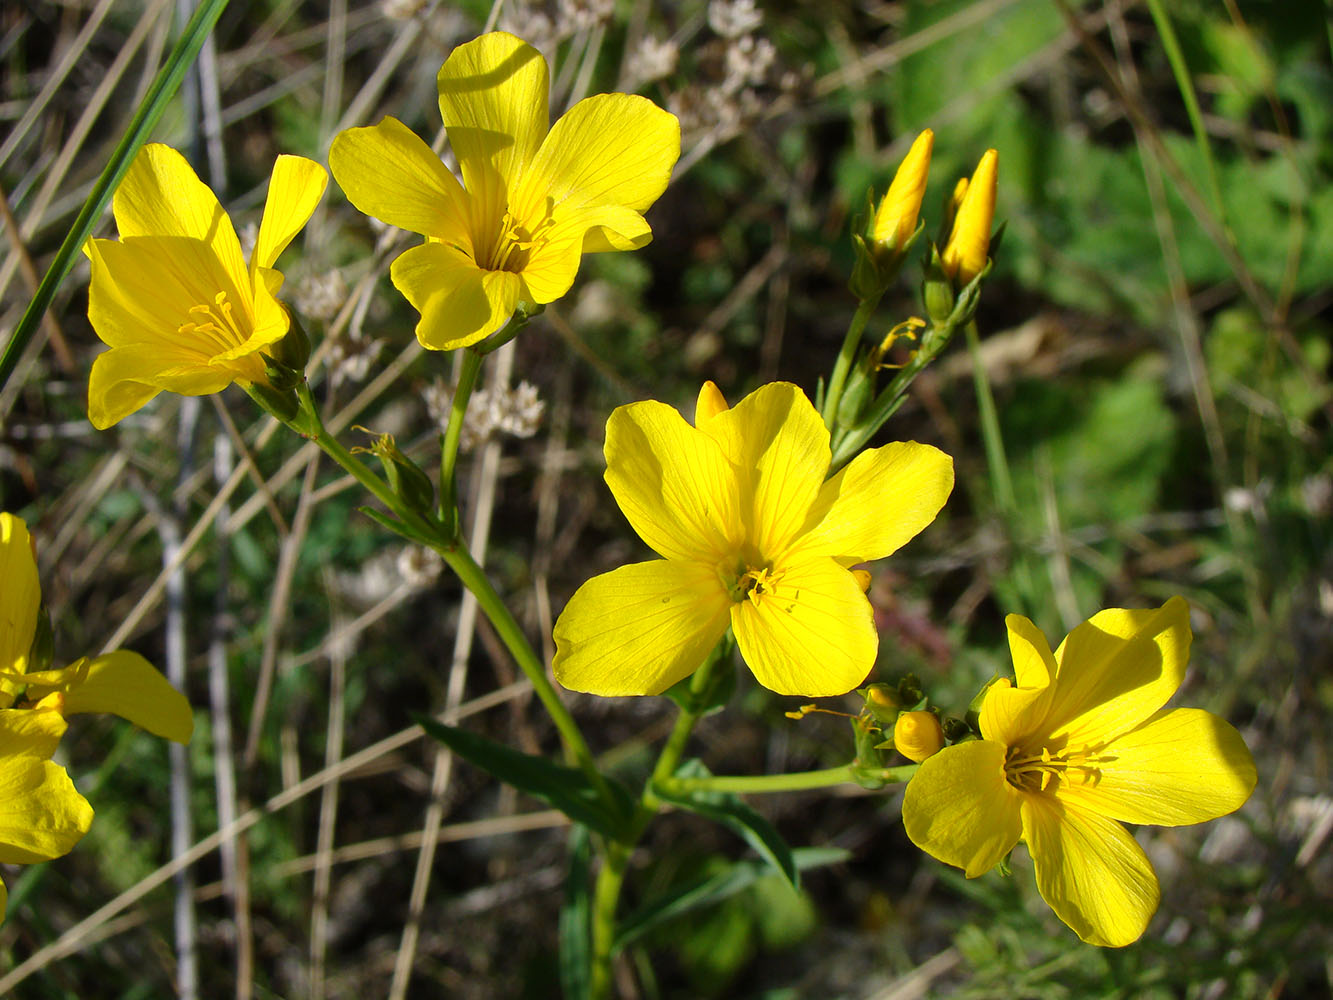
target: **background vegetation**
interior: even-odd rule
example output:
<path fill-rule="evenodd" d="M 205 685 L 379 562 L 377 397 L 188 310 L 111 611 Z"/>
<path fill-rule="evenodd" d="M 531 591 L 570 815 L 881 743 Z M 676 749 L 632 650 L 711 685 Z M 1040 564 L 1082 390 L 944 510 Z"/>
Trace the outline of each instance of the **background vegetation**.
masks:
<path fill-rule="evenodd" d="M 602 484 L 601 434 L 611 407 L 648 396 L 686 405 L 709 377 L 734 400 L 767 379 L 790 378 L 812 393 L 851 317 L 849 230 L 921 127 L 937 131 L 927 225 L 950 186 L 990 145 L 1000 149 L 1003 242 L 978 315 L 1022 517 L 1003 524 L 991 500 L 968 361 L 959 344 L 922 378 L 886 434 L 935 443 L 956 456 L 960 483 L 939 522 L 877 571 L 871 593 L 882 630 L 880 678 L 914 671 L 939 702 L 961 708 L 983 678 L 1006 668 L 1002 616 L 1022 610 L 1055 638 L 1098 609 L 1187 596 L 1195 610 L 1193 664 L 1180 700 L 1221 712 L 1241 729 L 1259 761 L 1260 785 L 1241 813 L 1199 828 L 1139 831 L 1163 881 L 1163 906 L 1141 943 L 1116 952 L 1083 947 L 1038 899 L 1023 850 L 1012 875 L 967 880 L 909 845 L 892 794 L 818 792 L 753 800 L 794 844 L 845 848 L 850 860 L 809 872 L 800 896 L 770 880 L 643 937 L 618 970 L 626 997 L 1322 997 L 1333 991 L 1333 799 L 1329 793 L 1333 695 L 1333 398 L 1329 393 L 1333 240 L 1333 73 L 1327 5 L 1316 2 L 906 0 L 764 5 L 562 0 L 558 6 L 506 7 L 500 20 L 556 59 L 554 111 L 586 92 L 637 88 L 682 115 L 686 149 L 672 187 L 650 214 L 656 242 L 639 254 L 586 259 L 577 289 L 533 324 L 489 377 L 536 386 L 546 415 L 531 439 L 493 433 L 469 452 L 467 510 L 491 575 L 548 652 L 551 619 L 583 579 L 644 554 Z M 551 997 L 567 846 L 563 818 L 440 756 L 410 723 L 411 711 L 445 712 L 528 751 L 554 748 L 554 736 L 488 629 L 461 615 L 459 586 L 355 510 L 367 499 L 315 451 L 273 428 L 239 391 L 193 402 L 167 396 L 108 433 L 93 432 L 83 410 L 89 362 L 100 347 L 86 321 L 86 265 L 79 265 L 0 400 L 0 497 L 33 528 L 62 661 L 115 642 L 185 671 L 199 726 L 179 782 L 190 808 L 172 818 L 168 748 L 113 719 L 78 719 L 65 743 L 71 770 L 98 813 L 91 833 L 68 858 L 4 874 L 11 896 L 0 943 L 13 997 L 161 997 L 192 975 L 200 997 L 382 996 L 397 964 L 413 996 Z M 335 131 L 392 113 L 427 137 L 438 131 L 434 76 L 449 49 L 483 29 L 489 6 L 405 0 L 234 3 L 154 137 L 186 149 L 239 221 L 256 221 L 273 156 L 294 151 L 323 160 Z M 0 10 L 0 180 L 5 206 L 0 326 L 7 337 L 172 40 L 173 5 L 163 0 L 34 0 Z M 415 346 L 412 312 L 387 283 L 387 262 L 408 238 L 374 228 L 332 187 L 306 237 L 285 257 L 289 288 L 319 347 L 311 375 L 346 443 L 366 443 L 353 424 L 393 433 L 419 457 L 435 448 L 429 398 L 452 364 Z M 783 717 L 795 705 L 741 676 L 731 707 L 699 727 L 695 748 L 715 772 L 750 773 L 841 764 L 851 755 L 848 726 L 833 716 Z M 743 845 L 694 816 L 660 822 L 631 877 L 629 903 L 744 859 Z M 672 718 L 666 699 L 573 699 L 595 749 L 627 773 L 641 772 Z M 910 266 L 871 333 L 919 311 Z M 173 882 L 171 859 L 199 841 L 198 861 Z M 245 836 L 209 837 L 239 815 Z"/>

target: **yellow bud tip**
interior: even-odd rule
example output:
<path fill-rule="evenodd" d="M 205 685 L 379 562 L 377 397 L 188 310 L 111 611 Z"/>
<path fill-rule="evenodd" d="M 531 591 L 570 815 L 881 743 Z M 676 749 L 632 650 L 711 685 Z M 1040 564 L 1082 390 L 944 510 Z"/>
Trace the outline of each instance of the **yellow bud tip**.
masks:
<path fill-rule="evenodd" d="M 872 577 L 869 571 L 862 569 L 852 569 L 852 573 L 858 585 L 863 592 L 867 591 L 872 581 Z"/>
<path fill-rule="evenodd" d="M 63 692 L 59 691 L 55 691 L 45 696 L 36 703 L 33 707 L 37 711 L 48 710 L 55 711 L 63 716 L 65 711 L 65 696 Z"/>
<path fill-rule="evenodd" d="M 869 687 L 868 694 L 868 699 L 878 706 L 888 708 L 895 708 L 900 706 L 897 698 L 890 690 L 883 686 L 877 685 Z"/>
<path fill-rule="evenodd" d="M 925 711 L 913 711 L 900 714 L 894 726 L 894 747 L 905 757 L 915 762 L 920 763 L 940 750 L 944 743 L 944 736 L 941 724 L 933 713 Z"/>
<path fill-rule="evenodd" d="M 714 382 L 710 380 L 704 383 L 697 397 L 694 423 L 696 428 L 701 428 L 712 418 L 729 409 L 727 401 Z"/>
<path fill-rule="evenodd" d="M 927 129 L 918 135 L 898 169 L 888 191 L 876 211 L 872 229 L 872 241 L 876 246 L 890 251 L 899 248 L 916 229 L 919 212 L 927 181 L 930 160 L 933 149 L 933 130 Z"/>
<path fill-rule="evenodd" d="M 966 187 L 957 211 L 951 234 L 941 256 L 944 272 L 961 287 L 969 283 L 985 266 L 994 216 L 998 179 L 998 152 L 991 148 L 983 156 Z"/>

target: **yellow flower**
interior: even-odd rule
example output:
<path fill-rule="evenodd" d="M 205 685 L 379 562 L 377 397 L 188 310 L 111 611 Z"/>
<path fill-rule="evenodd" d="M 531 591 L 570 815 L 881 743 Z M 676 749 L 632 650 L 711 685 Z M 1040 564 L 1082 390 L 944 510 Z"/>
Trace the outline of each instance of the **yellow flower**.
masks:
<path fill-rule="evenodd" d="M 730 409 L 711 381 L 700 392 L 692 428 L 673 407 L 652 400 L 619 407 L 607 422 L 605 479 L 631 526 L 663 559 L 628 565 L 589 580 L 574 594 L 555 626 L 555 676 L 567 688 L 604 695 L 657 694 L 696 670 L 730 625 L 742 656 L 761 684 L 779 693 L 813 696 L 843 694 L 863 679 L 874 663 L 878 645 L 870 605 L 851 566 L 891 554 L 933 520 L 953 487 L 952 459 L 931 446 L 907 442 L 865 451 L 829 480 L 829 432 L 801 389 L 785 382 L 763 386 Z"/>
<path fill-rule="evenodd" d="M 66 855 L 88 830 L 94 813 L 86 800 L 77 792 L 64 769 L 50 760 L 67 725 L 59 712 L 5 709 L 0 710 L 0 864 L 31 864 Z M 0 882 L 0 921 L 7 903 L 7 891 Z"/>
<path fill-rule="evenodd" d="M 1087 943 L 1121 947 L 1142 936 L 1161 894 L 1149 860 L 1121 823 L 1176 826 L 1207 821 L 1241 807 L 1257 778 L 1251 754 L 1234 728 L 1208 711 L 1162 708 L 1182 681 L 1191 639 L 1186 601 L 1176 596 L 1157 610 L 1104 610 L 1071 632 L 1053 656 L 1043 634 L 1026 618 L 1010 614 L 1007 621 L 1017 687 L 999 681 L 988 690 L 979 716 L 982 739 L 950 746 L 923 762 L 906 789 L 902 815 L 908 836 L 925 851 L 975 877 L 997 864 L 1022 838 L 1032 857 L 1039 891 L 1058 916 Z"/>
<path fill-rule="evenodd" d="M 27 657 L 34 637 L 41 597 L 31 537 L 22 519 L 0 512 L 0 710 L 11 710 L 22 691 L 24 705 L 36 704 L 44 715 L 46 706 L 57 708 L 59 715 L 109 711 L 152 733 L 184 744 L 190 740 L 194 717 L 187 700 L 154 668 L 138 654 L 122 650 L 79 660 L 64 669 L 32 671 Z"/>
<path fill-rule="evenodd" d="M 998 152 L 991 148 L 984 155 L 966 186 L 954 220 L 952 230 L 941 257 L 944 272 L 960 286 L 966 286 L 985 267 L 995 209 L 998 174 Z"/>
<path fill-rule="evenodd" d="M 330 168 L 352 204 L 367 215 L 426 237 L 426 242 L 401 254 L 390 269 L 394 285 L 422 315 L 415 332 L 423 347 L 447 351 L 473 344 L 502 327 L 521 302 L 544 305 L 561 297 L 572 285 L 583 253 L 640 248 L 650 242 L 651 230 L 641 215 L 664 191 L 680 151 L 678 120 L 642 97 L 620 94 L 598 95 L 579 102 L 548 130 L 548 68 L 539 51 L 514 36 L 497 31 L 455 48 L 437 75 L 440 111 L 464 181 L 461 185 L 425 142 L 392 116 L 373 127 L 350 129 L 336 136 L 330 151 Z"/>
<path fill-rule="evenodd" d="M 919 763 L 940 751 L 944 743 L 944 734 L 940 721 L 933 713 L 926 711 L 911 711 L 900 713 L 894 725 L 893 746 L 906 758 Z"/>
<path fill-rule="evenodd" d="M 876 247 L 886 251 L 897 250 L 916 231 L 919 212 L 926 186 L 931 155 L 933 148 L 933 130 L 925 129 L 916 139 L 899 167 L 891 184 L 875 213 L 871 236 Z"/>
<path fill-rule="evenodd" d="M 272 265 L 313 213 L 328 179 L 322 167 L 305 158 L 283 155 L 274 166 L 261 225 L 248 267 L 233 225 L 211 190 L 199 180 L 181 154 L 166 145 L 144 145 L 116 192 L 113 205 L 120 241 L 93 239 L 84 246 L 92 266 L 88 316 L 99 338 L 112 349 L 95 358 L 89 384 L 89 418 L 96 428 L 105 429 L 144 405 L 162 390 L 198 396 L 220 391 L 235 380 L 245 384 L 267 382 L 262 355 L 286 335 L 291 320 L 276 296 L 284 278 Z"/>

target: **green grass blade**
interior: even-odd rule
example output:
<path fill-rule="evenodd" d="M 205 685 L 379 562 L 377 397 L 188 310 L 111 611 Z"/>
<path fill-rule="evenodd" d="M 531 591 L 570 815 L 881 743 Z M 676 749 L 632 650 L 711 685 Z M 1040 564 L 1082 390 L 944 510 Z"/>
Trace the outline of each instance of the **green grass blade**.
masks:
<path fill-rule="evenodd" d="M 23 352 L 35 334 L 58 289 L 130 164 L 151 133 L 227 4 L 227 0 L 202 0 L 149 89 L 107 165 L 95 184 L 0 357 L 0 388 L 7 384 Z"/>

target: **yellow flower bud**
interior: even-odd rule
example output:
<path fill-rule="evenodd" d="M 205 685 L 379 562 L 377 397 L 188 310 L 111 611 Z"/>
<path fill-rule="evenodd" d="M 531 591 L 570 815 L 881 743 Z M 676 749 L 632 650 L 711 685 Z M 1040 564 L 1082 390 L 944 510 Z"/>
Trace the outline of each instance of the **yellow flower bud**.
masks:
<path fill-rule="evenodd" d="M 700 428 L 715 416 L 729 409 L 727 401 L 714 382 L 710 380 L 704 383 L 697 397 L 695 413 L 695 428 Z"/>
<path fill-rule="evenodd" d="M 985 266 L 994 216 L 998 171 L 998 152 L 991 148 L 983 156 L 966 188 L 958 208 L 951 233 L 941 256 L 944 272 L 960 286 L 966 286 Z"/>
<path fill-rule="evenodd" d="M 933 131 L 927 128 L 916 138 L 899 168 L 887 192 L 875 213 L 871 236 L 872 242 L 878 250 L 891 251 L 899 249 L 916 229 L 919 212 L 926 185 L 933 144 Z"/>
<path fill-rule="evenodd" d="M 944 735 L 942 727 L 938 719 L 933 713 L 925 711 L 902 712 L 898 717 L 894 729 L 894 746 L 902 755 L 915 762 L 920 763 L 940 750 L 944 743 Z"/>

